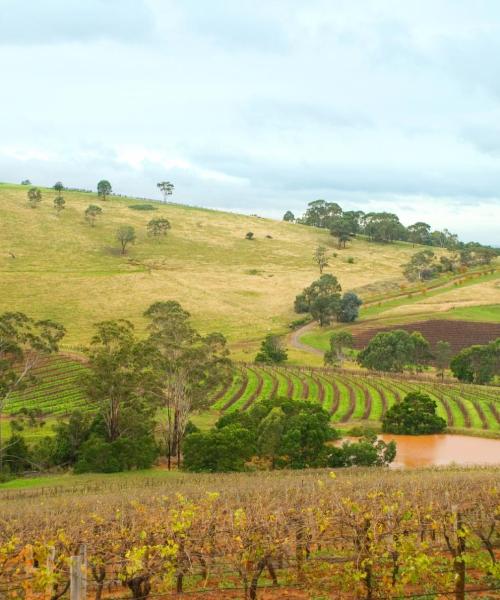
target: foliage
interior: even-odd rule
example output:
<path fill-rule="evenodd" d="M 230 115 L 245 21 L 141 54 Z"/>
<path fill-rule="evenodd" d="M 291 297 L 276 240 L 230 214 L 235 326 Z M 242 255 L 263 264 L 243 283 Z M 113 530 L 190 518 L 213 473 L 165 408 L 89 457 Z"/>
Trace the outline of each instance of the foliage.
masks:
<path fill-rule="evenodd" d="M 263 341 L 262 341 L 260 350 L 256 356 L 255 361 L 257 363 L 262 363 L 273 364 L 285 362 L 288 357 L 287 352 L 280 337 L 269 333 Z"/>
<path fill-rule="evenodd" d="M 53 200 L 54 207 L 58 214 L 59 213 L 65 208 L 65 206 L 66 202 L 62 196 L 58 196 Z"/>
<path fill-rule="evenodd" d="M 108 194 L 109 196 L 112 192 L 112 187 L 109 181 L 105 180 L 100 180 L 97 185 L 97 190 L 98 196 L 102 198 L 103 201 L 106 201 Z"/>
<path fill-rule="evenodd" d="M 156 302 L 143 314 L 149 321 L 149 337 L 147 341 L 148 347 L 152 349 L 151 363 L 155 381 L 154 393 L 157 403 L 165 409 L 160 425 L 170 467 L 171 456 L 176 455 L 179 464 L 181 455 L 181 446 L 187 424 L 192 411 L 196 411 L 207 407 L 210 393 L 219 385 L 229 380 L 231 373 L 231 364 L 224 336 L 216 332 L 201 336 L 190 324 L 190 314 L 182 308 L 177 301 Z"/>
<path fill-rule="evenodd" d="M 213 472 L 244 471 L 246 462 L 251 458 L 254 441 L 249 431 L 236 425 L 229 425 L 222 428 L 204 432 L 193 433 L 187 436 L 184 443 L 184 469 L 188 471 L 206 471 Z"/>
<path fill-rule="evenodd" d="M 362 467 L 383 466 L 388 466 L 396 458 L 396 443 L 393 441 L 387 443 L 382 440 L 377 440 L 376 434 L 371 434 L 367 433 L 357 442 L 344 442 L 341 447 L 337 447 L 331 448 L 329 458 L 329 466 L 334 467 L 347 467 L 358 466 Z"/>
<path fill-rule="evenodd" d="M 164 199 L 164 202 L 167 202 L 168 196 L 172 195 L 174 190 L 174 184 L 168 181 L 164 181 L 157 183 L 157 186 L 163 195 Z"/>
<path fill-rule="evenodd" d="M 133 226 L 127 225 L 122 225 L 116 232 L 116 240 L 120 243 L 121 247 L 121 254 L 123 255 L 125 254 L 127 245 L 135 243 L 136 237 L 135 230 Z"/>
<path fill-rule="evenodd" d="M 318 265 L 320 274 L 320 276 L 323 272 L 324 268 L 329 266 L 328 259 L 327 251 L 326 247 L 322 246 L 318 246 L 315 251 L 313 258 L 315 263 Z"/>
<path fill-rule="evenodd" d="M 18 312 L 8 312 L 0 315 L 0 421 L 3 415 L 5 404 L 14 391 L 21 389 L 30 381 L 35 368 L 43 358 L 58 350 L 58 345 L 66 332 L 63 326 L 50 320 L 36 320 Z M 0 426 L 0 473 L 2 469 L 3 445 L 2 438 L 2 430 Z"/>
<path fill-rule="evenodd" d="M 139 211 L 153 211 L 157 210 L 157 207 L 150 204 L 134 204 L 128 206 L 129 209 Z"/>
<path fill-rule="evenodd" d="M 346 357 L 346 350 L 353 348 L 354 344 L 354 339 L 351 333 L 346 331 L 340 331 L 332 334 L 330 338 L 330 348 L 324 355 L 324 361 L 325 365 L 343 366 L 342 365 Z"/>
<path fill-rule="evenodd" d="M 415 368 L 419 370 L 424 367 L 431 357 L 428 341 L 418 332 L 409 333 L 404 330 L 394 330 L 387 332 L 379 332 L 372 338 L 368 344 L 358 355 L 357 360 L 363 367 L 374 370 L 393 372 L 401 372 L 406 369 L 411 370 Z"/>
<path fill-rule="evenodd" d="M 246 233 L 245 238 L 248 240 L 253 240 L 254 238 L 254 233 L 250 231 Z"/>
<path fill-rule="evenodd" d="M 393 405 L 384 416 L 382 420 L 382 427 L 384 432 L 397 434 L 416 435 L 439 433 L 443 431 L 446 427 L 446 421 L 436 414 L 437 403 L 427 395 L 419 392 L 411 392 L 400 402 Z"/>
<path fill-rule="evenodd" d="M 163 236 L 167 235 L 168 230 L 172 228 L 169 220 L 165 218 L 157 218 L 149 221 L 147 225 L 147 229 L 148 235 L 155 237 Z"/>
<path fill-rule="evenodd" d="M 353 292 L 347 292 L 343 294 L 340 303 L 339 310 L 337 314 L 337 320 L 340 322 L 351 322 L 355 321 L 358 317 L 359 313 L 359 308 L 362 304 L 362 300 Z"/>
<path fill-rule="evenodd" d="M 346 247 L 346 243 L 355 235 L 355 231 L 353 231 L 356 227 L 352 218 L 341 215 L 343 216 L 338 216 L 332 219 L 329 226 L 331 235 L 337 238 L 338 242 L 338 248 L 341 249 Z"/>
<path fill-rule="evenodd" d="M 461 381 L 479 384 L 485 384 L 491 382 L 494 377 L 500 374 L 500 337 L 486 345 L 475 345 L 465 348 L 461 351 L 451 360 L 450 367 L 454 376 Z"/>
<path fill-rule="evenodd" d="M 41 201 L 42 199 L 42 193 L 40 189 L 36 187 L 34 187 L 29 189 L 27 194 L 29 203 L 32 208 L 36 208 Z"/>
<path fill-rule="evenodd" d="M 93 227 L 95 226 L 95 223 L 98 216 L 102 214 L 102 208 L 96 205 L 89 205 L 85 211 L 85 218 L 89 224 Z"/>
<path fill-rule="evenodd" d="M 444 379 L 445 370 L 449 367 L 450 360 L 452 355 L 452 351 L 451 346 L 449 342 L 440 340 L 436 344 L 434 355 L 434 360 L 437 372 L 437 375 Z"/>
<path fill-rule="evenodd" d="M 409 281 L 422 281 L 430 279 L 436 276 L 439 270 L 438 266 L 434 264 L 435 255 L 433 251 L 429 249 L 425 249 L 413 255 L 411 259 L 407 264 L 403 265 L 403 273 Z"/>
<path fill-rule="evenodd" d="M 326 202 L 325 200 L 317 200 L 309 203 L 306 211 L 304 215 L 300 220 L 300 223 L 322 228 L 328 228 L 332 219 L 338 215 L 340 215 L 342 211 L 339 205 L 335 203 Z"/>
<path fill-rule="evenodd" d="M 283 221 L 288 222 L 293 222 L 295 221 L 295 217 L 293 213 L 289 210 L 285 212 L 283 217 Z"/>
<path fill-rule="evenodd" d="M 329 324 L 333 318 L 337 315 L 340 309 L 341 301 L 340 291 L 341 287 L 336 277 L 330 274 L 323 274 L 319 279 L 315 281 L 300 294 L 296 297 L 295 304 L 295 310 L 298 312 L 305 312 L 306 307 L 313 319 L 318 320 L 321 326 Z"/>

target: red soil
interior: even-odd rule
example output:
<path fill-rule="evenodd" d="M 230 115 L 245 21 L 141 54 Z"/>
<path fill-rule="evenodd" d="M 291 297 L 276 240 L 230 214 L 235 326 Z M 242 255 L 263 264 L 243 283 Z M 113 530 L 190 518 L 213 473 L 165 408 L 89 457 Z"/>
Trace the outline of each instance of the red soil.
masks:
<path fill-rule="evenodd" d="M 475 344 L 485 344 L 500 337 L 500 324 L 494 323 L 445 320 L 428 320 L 428 321 L 408 323 L 407 324 L 381 328 L 372 328 L 359 331 L 355 335 L 355 348 L 358 349 L 364 348 L 376 333 L 390 331 L 397 329 L 402 329 L 409 332 L 418 331 L 429 341 L 432 348 L 440 340 L 449 342 L 454 353 L 456 353 L 465 347 Z"/>

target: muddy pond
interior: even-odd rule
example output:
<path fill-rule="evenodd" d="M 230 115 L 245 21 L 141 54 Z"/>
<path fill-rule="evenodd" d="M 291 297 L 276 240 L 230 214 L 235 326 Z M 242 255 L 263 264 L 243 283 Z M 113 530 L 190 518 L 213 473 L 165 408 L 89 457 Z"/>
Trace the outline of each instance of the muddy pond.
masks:
<path fill-rule="evenodd" d="M 415 436 L 383 434 L 379 437 L 387 442 L 393 440 L 397 443 L 397 457 L 390 467 L 395 468 L 411 468 L 448 465 L 453 463 L 466 466 L 475 465 L 500 465 L 500 440 L 458 435 L 443 434 Z"/>

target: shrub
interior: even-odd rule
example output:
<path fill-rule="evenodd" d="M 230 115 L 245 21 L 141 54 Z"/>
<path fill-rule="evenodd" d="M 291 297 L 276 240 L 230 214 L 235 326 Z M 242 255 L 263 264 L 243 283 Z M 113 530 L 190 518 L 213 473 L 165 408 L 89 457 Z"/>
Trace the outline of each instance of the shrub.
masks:
<path fill-rule="evenodd" d="M 75 466 L 75 473 L 94 472 L 101 472 L 108 473 L 136 469 L 143 469 L 151 467 L 158 454 L 158 449 L 152 436 L 147 435 L 131 438 L 122 437 L 110 443 L 98 435 L 92 435 L 81 447 L 78 460 Z"/>
<path fill-rule="evenodd" d="M 419 392 L 411 392 L 400 402 L 392 406 L 387 412 L 382 420 L 382 430 L 388 433 L 412 435 L 417 435 L 439 433 L 443 431 L 446 427 L 446 421 L 436 414 L 437 403 L 427 395 Z"/>
<path fill-rule="evenodd" d="M 135 204 L 133 205 L 129 205 L 129 209 L 140 211 L 153 211 L 158 209 L 154 206 L 150 204 Z"/>
<path fill-rule="evenodd" d="M 246 239 L 248 240 L 252 240 L 254 239 L 254 235 L 253 232 L 247 232 L 245 236 Z"/>
<path fill-rule="evenodd" d="M 347 259 L 347 263 L 352 264 L 354 264 L 354 258 L 352 257 L 348 257 Z"/>

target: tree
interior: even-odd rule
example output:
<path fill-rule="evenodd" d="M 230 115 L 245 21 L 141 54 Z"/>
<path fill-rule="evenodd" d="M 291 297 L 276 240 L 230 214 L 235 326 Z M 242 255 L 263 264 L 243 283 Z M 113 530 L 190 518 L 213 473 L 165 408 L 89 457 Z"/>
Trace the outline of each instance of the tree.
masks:
<path fill-rule="evenodd" d="M 54 184 L 53 189 L 57 191 L 58 195 L 58 197 L 60 197 L 62 196 L 62 192 L 64 189 L 63 183 L 59 181 Z"/>
<path fill-rule="evenodd" d="M 276 465 L 276 459 L 279 457 L 282 440 L 286 425 L 286 416 L 281 407 L 275 405 L 271 410 L 260 422 L 258 426 L 258 432 L 257 445 L 261 456 L 270 461 L 271 468 L 274 469 Z"/>
<path fill-rule="evenodd" d="M 54 199 L 53 204 L 54 202 L 54 207 L 58 215 L 65 207 L 65 201 L 63 197 L 62 196 L 58 196 Z"/>
<path fill-rule="evenodd" d="M 427 360 L 428 356 L 424 351 L 429 348 L 428 341 L 420 334 L 410 334 L 404 330 L 394 330 L 387 332 L 379 332 L 371 339 L 367 346 L 358 355 L 357 360 L 363 367 L 374 370 L 393 372 L 402 372 L 406 369 L 411 369 L 422 364 L 420 360 Z"/>
<path fill-rule="evenodd" d="M 384 432 L 397 434 L 414 435 L 430 434 L 442 432 L 446 427 L 446 420 L 436 415 L 437 406 L 436 402 L 427 395 L 419 392 L 411 392 L 400 402 L 393 405 L 386 413 L 382 419 L 382 428 Z"/>
<path fill-rule="evenodd" d="M 35 187 L 28 189 L 28 199 L 29 203 L 32 208 L 36 208 L 41 201 L 42 199 L 42 193 L 40 189 L 36 187 Z"/>
<path fill-rule="evenodd" d="M 21 181 L 21 185 L 27 186 L 25 185 L 31 185 L 31 181 L 28 179 L 26 179 Z"/>
<path fill-rule="evenodd" d="M 485 384 L 490 382 L 496 376 L 500 374 L 500 337 L 486 345 L 474 345 L 463 349 L 451 360 L 450 367 L 455 377 L 461 381 L 479 384 Z"/>
<path fill-rule="evenodd" d="M 403 269 L 403 273 L 408 280 L 410 281 L 430 279 L 435 276 L 438 269 L 434 264 L 435 255 L 433 251 L 429 249 L 425 249 L 413 255 L 408 263 L 402 265 Z"/>
<path fill-rule="evenodd" d="M 63 338 L 65 331 L 63 326 L 50 320 L 35 320 L 20 312 L 7 312 L 0 315 L 0 420 L 1 420 L 6 403 L 13 392 L 23 389 L 28 383 L 33 381 L 33 371 L 47 356 L 57 351 L 59 342 Z M 2 456 L 3 452 L 2 431 L 0 426 L 0 474 L 2 470 L 3 464 Z"/>
<path fill-rule="evenodd" d="M 371 212 L 363 215 L 362 220 L 364 233 L 368 236 L 371 241 L 376 241 L 388 243 L 398 239 L 403 239 L 406 235 L 406 228 L 401 224 L 396 214 L 384 212 L 379 213 Z"/>
<path fill-rule="evenodd" d="M 24 438 L 19 434 L 12 434 L 10 438 L 7 440 L 5 448 L 3 448 L 3 462 L 9 473 L 19 473 L 30 467 L 31 465 L 29 449 Z"/>
<path fill-rule="evenodd" d="M 413 246 L 416 244 L 424 245 L 432 243 L 431 231 L 431 227 L 429 224 L 422 222 L 418 222 L 414 224 L 407 227 L 408 236 L 408 240 L 411 242 Z"/>
<path fill-rule="evenodd" d="M 135 243 L 136 236 L 134 227 L 127 225 L 123 225 L 125 226 L 120 226 L 116 232 L 116 240 L 120 243 L 121 247 L 121 254 L 123 255 L 125 254 L 127 245 Z"/>
<path fill-rule="evenodd" d="M 165 218 L 157 218 L 149 221 L 147 225 L 147 231 L 149 236 L 158 237 L 162 235 L 166 236 L 169 229 L 171 229 L 171 225 L 169 220 Z"/>
<path fill-rule="evenodd" d="M 358 317 L 359 313 L 359 308 L 362 304 L 362 300 L 353 292 L 346 292 L 342 297 L 340 303 L 339 311 L 337 315 L 337 320 L 340 322 L 351 322 L 355 321 Z"/>
<path fill-rule="evenodd" d="M 251 458 L 254 448 L 254 439 L 249 431 L 236 425 L 231 425 L 226 427 L 205 432 L 194 433 L 187 436 L 184 443 L 184 462 L 183 466 L 185 470 L 195 472 L 215 472 L 244 471 L 246 462 Z"/>
<path fill-rule="evenodd" d="M 329 324 L 339 311 L 340 307 L 340 295 L 341 287 L 336 277 L 330 274 L 323 274 L 319 279 L 315 281 L 300 294 L 296 297 L 295 304 L 295 310 L 298 312 L 304 312 L 309 311 L 314 320 L 318 320 L 321 326 Z"/>
<path fill-rule="evenodd" d="M 346 247 L 346 243 L 350 240 L 353 235 L 353 230 L 354 222 L 352 218 L 346 217 L 344 215 L 333 218 L 330 223 L 330 234 L 338 239 L 338 248 L 341 249 Z"/>
<path fill-rule="evenodd" d="M 441 377 L 442 381 L 444 379 L 445 371 L 449 366 L 450 361 L 452 354 L 451 346 L 449 342 L 445 341 L 438 341 L 435 348 L 435 362 L 437 371 L 437 375 Z"/>
<path fill-rule="evenodd" d="M 280 337 L 272 334 L 268 334 L 263 341 L 259 353 L 256 355 L 255 362 L 258 363 L 277 364 L 286 361 L 288 357 L 287 352 Z"/>
<path fill-rule="evenodd" d="M 219 333 L 212 333 L 205 336 L 200 335 L 190 324 L 190 314 L 175 301 L 156 302 L 143 314 L 149 321 L 148 329 L 149 333 L 148 343 L 154 350 L 154 358 L 151 363 L 156 378 L 155 393 L 158 405 L 164 408 L 160 418 L 160 425 L 165 444 L 169 469 L 171 465 L 171 457 L 177 455 L 178 464 L 180 464 L 182 441 L 191 412 L 207 408 L 211 391 L 232 377 L 232 369 L 225 338 Z"/>
<path fill-rule="evenodd" d="M 376 434 L 363 436 L 358 443 L 344 442 L 340 448 L 338 447 L 331 448 L 328 462 L 330 467 L 343 467 L 362 466 L 366 467 L 377 466 L 387 466 L 396 458 L 396 445 L 394 441 L 387 443 L 381 440 L 378 440 Z"/>
<path fill-rule="evenodd" d="M 152 375 L 151 364 L 153 357 L 152 349 L 147 343 L 138 341 L 132 324 L 126 320 L 103 321 L 96 325 L 96 332 L 87 351 L 88 361 L 88 370 L 82 380 L 87 399 L 91 406 L 97 409 L 101 424 L 100 429 L 102 438 L 107 442 L 113 442 L 121 437 L 132 438 L 138 424 L 143 424 L 152 429 L 152 419 L 155 409 L 154 385 L 155 381 Z"/>
<path fill-rule="evenodd" d="M 327 251 L 326 247 L 322 246 L 318 246 L 315 251 L 313 257 L 315 263 L 319 266 L 320 276 L 323 272 L 324 268 L 329 266 L 328 259 Z"/>
<path fill-rule="evenodd" d="M 324 228 L 328 228 L 333 218 L 342 214 L 342 210 L 339 204 L 327 202 L 321 199 L 309 203 L 306 211 L 300 222 L 304 224 Z"/>
<path fill-rule="evenodd" d="M 245 236 L 246 239 L 249 240 L 254 240 L 254 233 L 252 232 L 247 232 Z"/>
<path fill-rule="evenodd" d="M 174 189 L 174 185 L 170 182 L 168 181 L 165 181 L 157 183 L 157 187 L 161 192 L 162 193 L 164 198 L 164 202 L 168 202 L 167 201 L 168 196 L 173 194 Z"/>
<path fill-rule="evenodd" d="M 342 331 L 331 334 L 330 338 L 330 350 L 326 351 L 324 357 L 324 361 L 325 365 L 339 365 L 341 368 L 346 356 L 346 350 L 353 348 L 354 343 L 354 339 L 351 333 L 346 331 Z"/>
<path fill-rule="evenodd" d="M 102 180 L 98 182 L 97 187 L 97 192 L 99 197 L 101 197 L 103 201 L 107 201 L 107 196 L 111 194 L 112 192 L 112 187 L 109 181 L 105 180 Z"/>
<path fill-rule="evenodd" d="M 102 214 L 102 208 L 96 205 L 89 205 L 85 211 L 85 218 L 93 228 L 95 225 L 95 223 L 98 216 Z"/>
<path fill-rule="evenodd" d="M 289 210 L 287 211 L 286 211 L 283 217 L 283 221 L 289 222 L 293 222 L 295 221 L 295 217 L 293 213 Z"/>

